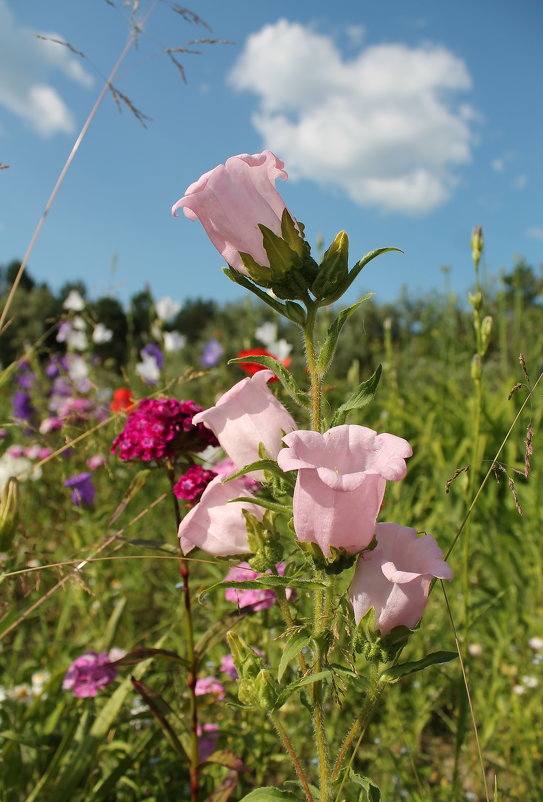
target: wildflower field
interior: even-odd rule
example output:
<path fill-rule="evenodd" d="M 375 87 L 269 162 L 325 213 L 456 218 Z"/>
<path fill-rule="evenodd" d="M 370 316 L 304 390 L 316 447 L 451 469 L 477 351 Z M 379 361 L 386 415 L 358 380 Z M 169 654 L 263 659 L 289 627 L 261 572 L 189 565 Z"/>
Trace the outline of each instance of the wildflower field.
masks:
<path fill-rule="evenodd" d="M 289 268 L 269 250 L 283 272 L 271 296 L 261 290 L 262 272 L 229 273 L 260 296 L 224 307 L 200 300 L 153 299 L 150 290 L 135 296 L 127 311 L 112 299 L 87 300 L 81 281 L 55 295 L 26 274 L 11 302 L 2 334 L 1 481 L 1 800 L 349 800 L 539 800 L 543 643 L 540 475 L 536 442 L 541 423 L 541 279 L 522 261 L 498 279 L 489 265 L 481 273 L 482 231 L 475 229 L 471 243 L 476 272 L 469 300 L 447 292 L 381 306 L 372 297 L 342 311 L 338 288 L 348 280 L 346 235 L 340 234 L 309 277 L 294 256 Z M 19 266 L 12 263 L 1 272 L 6 296 Z M 276 157 L 261 153 L 249 170 Z"/>

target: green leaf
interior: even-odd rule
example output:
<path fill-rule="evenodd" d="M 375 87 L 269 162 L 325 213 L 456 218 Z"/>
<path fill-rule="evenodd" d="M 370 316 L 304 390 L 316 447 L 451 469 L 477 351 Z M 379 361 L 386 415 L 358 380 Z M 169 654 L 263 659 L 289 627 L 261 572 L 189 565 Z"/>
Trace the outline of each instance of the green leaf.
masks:
<path fill-rule="evenodd" d="M 180 663 L 186 667 L 190 667 L 189 661 L 175 652 L 169 650 L 154 648 L 139 648 L 128 653 L 111 664 L 118 666 L 128 666 L 135 665 L 144 660 L 151 658 L 160 658 L 172 662 Z"/>
<path fill-rule="evenodd" d="M 279 709 L 286 702 L 289 697 L 305 686 L 328 678 L 332 675 L 328 669 L 314 674 L 311 674 L 301 679 L 295 681 L 286 686 L 279 695 L 274 706 L 274 710 Z"/>
<path fill-rule="evenodd" d="M 285 240 L 277 235 L 270 229 L 262 224 L 257 224 L 263 236 L 263 246 L 266 252 L 270 266 L 267 274 L 272 276 L 272 282 L 280 281 L 288 275 L 301 261 L 301 254 L 296 253 Z"/>
<path fill-rule="evenodd" d="M 249 464 L 240 469 L 239 471 L 229 476 L 223 480 L 225 483 L 251 472 L 259 470 L 271 472 L 285 479 L 285 474 L 275 461 L 270 459 L 262 459 Z"/>
<path fill-rule="evenodd" d="M 123 611 L 126 605 L 126 598 L 120 598 L 117 602 L 107 624 L 102 641 L 101 650 L 109 651 L 115 641 L 117 631 Z"/>
<path fill-rule="evenodd" d="M 296 322 L 289 314 L 286 305 L 281 302 L 258 287 L 248 278 L 232 268 L 223 268 L 224 274 L 232 281 L 250 291 L 279 314 Z"/>
<path fill-rule="evenodd" d="M 326 299 L 327 304 L 331 304 L 340 298 L 350 286 L 361 271 L 368 263 L 381 254 L 393 251 L 403 253 L 401 249 L 388 247 L 374 250 L 366 254 L 350 271 L 345 282 L 341 286 L 335 294 Z"/>
<path fill-rule="evenodd" d="M 272 574 L 265 574 L 254 579 L 239 581 L 222 581 L 211 586 L 204 591 L 205 594 L 209 593 L 214 590 L 231 588 L 240 590 L 285 587 L 295 587 L 302 590 L 311 590 L 320 589 L 327 586 L 324 582 L 317 580 L 294 577 L 277 576 Z"/>
<path fill-rule="evenodd" d="M 241 502 L 257 505 L 275 512 L 282 513 L 292 516 L 292 508 L 261 497 L 246 497 L 243 496 L 230 499 L 228 503 Z"/>
<path fill-rule="evenodd" d="M 246 771 L 247 769 L 242 760 L 234 752 L 225 749 L 221 750 L 217 750 L 202 763 L 212 763 L 224 766 L 239 772 Z"/>
<path fill-rule="evenodd" d="M 374 293 L 367 293 L 355 304 L 342 310 L 329 327 L 326 339 L 320 351 L 317 363 L 317 369 L 322 379 L 328 371 L 334 355 L 341 330 L 349 317 L 363 302 L 373 296 Z"/>
<path fill-rule="evenodd" d="M 148 706 L 154 718 L 158 723 L 164 734 L 165 738 L 172 748 L 175 753 L 183 760 L 188 760 L 188 756 L 182 743 L 166 716 L 171 709 L 165 700 L 156 691 L 133 677 L 131 678 L 134 688 Z"/>
<path fill-rule="evenodd" d="M 368 802 L 380 802 L 381 798 L 380 788 L 368 777 L 358 774 L 352 770 L 349 770 L 348 779 L 360 786 L 365 790 Z"/>
<path fill-rule="evenodd" d="M 267 786 L 255 789 L 241 799 L 240 802 L 299 802 L 299 798 L 290 792 L 281 790 L 276 787 Z"/>
<path fill-rule="evenodd" d="M 288 636 L 279 664 L 277 678 L 280 682 L 288 665 L 311 641 L 311 635 L 305 627 Z"/>
<path fill-rule="evenodd" d="M 416 661 L 406 662 L 390 668 L 381 674 L 380 681 L 387 683 L 393 683 L 405 676 L 422 670 L 432 665 L 450 662 L 458 657 L 457 652 L 447 651 L 439 651 L 430 654 Z"/>
<path fill-rule="evenodd" d="M 379 365 L 373 375 L 367 380 L 361 383 L 355 392 L 338 409 L 332 418 L 331 427 L 343 424 L 348 416 L 349 412 L 356 409 L 361 409 L 370 404 L 374 397 L 382 374 L 382 366 Z"/>
<path fill-rule="evenodd" d="M 283 387 L 295 402 L 300 405 L 309 408 L 311 404 L 308 394 L 301 391 L 298 386 L 293 376 L 281 362 L 270 356 L 255 355 L 239 357 L 228 360 L 228 364 L 244 362 L 249 362 L 259 364 L 273 371 L 277 376 Z"/>

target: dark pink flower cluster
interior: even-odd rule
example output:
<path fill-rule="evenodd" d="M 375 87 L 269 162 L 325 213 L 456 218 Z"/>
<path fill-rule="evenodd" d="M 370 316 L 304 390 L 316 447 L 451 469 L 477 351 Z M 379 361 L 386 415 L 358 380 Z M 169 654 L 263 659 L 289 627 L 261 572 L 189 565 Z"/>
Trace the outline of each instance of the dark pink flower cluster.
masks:
<path fill-rule="evenodd" d="M 185 473 L 180 476 L 173 488 L 173 493 L 177 498 L 192 501 L 199 500 L 206 487 L 213 479 L 218 474 L 214 471 L 205 469 L 199 465 L 194 465 L 189 467 Z"/>
<path fill-rule="evenodd" d="M 201 423 L 194 426 L 192 420 L 194 415 L 201 411 L 200 407 L 190 400 L 181 402 L 170 398 L 143 399 L 128 416 L 122 431 L 113 442 L 111 451 L 124 460 L 136 459 L 146 461 L 175 457 L 180 452 L 198 452 L 203 450 L 209 445 L 219 445 L 213 433 Z"/>

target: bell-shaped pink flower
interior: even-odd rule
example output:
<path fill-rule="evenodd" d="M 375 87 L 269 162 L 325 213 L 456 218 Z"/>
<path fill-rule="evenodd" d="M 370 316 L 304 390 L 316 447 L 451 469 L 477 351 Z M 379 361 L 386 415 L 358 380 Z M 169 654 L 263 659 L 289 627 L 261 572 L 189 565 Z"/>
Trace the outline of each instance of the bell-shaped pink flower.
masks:
<path fill-rule="evenodd" d="M 246 378 L 237 383 L 219 399 L 216 405 L 197 414 L 192 420 L 195 425 L 202 423 L 212 431 L 238 470 L 247 465 L 260 459 L 259 446 L 262 443 L 268 456 L 274 460 L 281 448 L 281 439 L 284 433 L 293 431 L 298 427 L 293 418 L 268 388 L 268 382 L 275 376 L 271 370 L 261 370 L 250 378 Z M 251 477 L 261 482 L 265 477 L 262 471 L 251 472 Z"/>
<path fill-rule="evenodd" d="M 215 556 L 225 556 L 249 553 L 249 549 L 245 521 L 242 510 L 247 510 L 262 520 L 264 511 L 262 507 L 246 502 L 236 502 L 231 500 L 240 497 L 251 497 L 242 478 L 223 483 L 224 477 L 216 476 L 206 488 L 198 504 L 188 513 L 179 526 L 178 534 L 183 554 L 187 554 L 196 546 Z"/>
<path fill-rule="evenodd" d="M 262 224 L 281 237 L 281 218 L 286 205 L 275 188 L 276 178 L 287 179 L 284 163 L 268 150 L 258 154 L 242 154 L 234 156 L 203 175 L 186 189 L 185 195 L 171 208 L 174 215 L 181 206 L 186 217 L 192 220 L 199 219 L 212 243 L 231 267 L 245 275 L 249 275 L 238 252 L 249 253 L 262 267 L 269 267 L 269 260 L 263 245 L 263 235 L 257 224 Z"/>
<path fill-rule="evenodd" d="M 330 547 L 345 549 L 350 555 L 359 552 L 368 546 L 372 539 L 387 480 L 396 481 L 403 479 L 406 473 L 405 458 L 412 456 L 412 448 L 405 439 L 389 434 L 380 434 L 364 426 L 344 424 L 322 433 L 304 430 L 292 432 L 282 439 L 288 447 L 279 452 L 277 460 L 283 471 L 299 470 L 293 499 L 294 525 L 298 541 L 317 543 L 325 556 L 330 557 Z"/>
<path fill-rule="evenodd" d="M 377 523 L 376 528 L 377 547 L 360 555 L 349 591 L 350 598 L 357 624 L 372 606 L 375 612 L 376 629 L 384 635 L 397 626 L 415 627 L 423 614 L 426 606 L 432 577 L 451 580 L 453 573 L 435 539 L 432 535 L 417 537 L 416 530 L 393 523 Z"/>

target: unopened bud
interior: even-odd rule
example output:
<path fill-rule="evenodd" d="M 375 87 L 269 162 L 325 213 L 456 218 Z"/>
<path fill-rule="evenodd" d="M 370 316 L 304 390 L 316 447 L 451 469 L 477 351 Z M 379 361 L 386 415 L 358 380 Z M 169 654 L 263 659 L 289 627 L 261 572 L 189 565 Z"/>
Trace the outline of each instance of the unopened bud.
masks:
<path fill-rule="evenodd" d="M 481 334 L 483 354 L 486 353 L 489 344 L 491 332 L 492 330 L 493 320 L 492 316 L 485 316 L 482 322 L 481 327 Z"/>
<path fill-rule="evenodd" d="M 483 299 L 482 294 L 479 290 L 477 293 L 473 294 L 468 291 L 468 299 L 473 309 L 477 311 L 481 308 Z"/>
<path fill-rule="evenodd" d="M 482 373 L 482 362 L 480 354 L 476 354 L 472 357 L 471 366 L 471 378 L 476 381 L 480 380 Z"/>
<path fill-rule="evenodd" d="M 19 503 L 19 491 L 18 480 L 14 477 L 10 477 L 3 491 L 0 506 L 0 550 L 5 551 L 9 549 L 13 541 L 18 521 Z"/>
<path fill-rule="evenodd" d="M 275 706 L 279 693 L 279 686 L 272 674 L 268 669 L 262 669 L 256 678 L 254 683 L 257 706 L 262 710 L 267 711 L 271 711 Z"/>
<path fill-rule="evenodd" d="M 234 631 L 229 631 L 226 636 L 239 677 L 243 680 L 254 680 L 262 667 L 262 663 L 261 659 L 239 634 Z"/>
<path fill-rule="evenodd" d="M 324 299 L 328 296 L 335 294 L 347 278 L 348 272 L 348 237 L 345 231 L 340 231 L 324 255 L 315 280 L 311 288 L 311 290 L 317 299 Z"/>
<path fill-rule="evenodd" d="M 478 224 L 473 230 L 471 237 L 471 248 L 473 261 L 478 265 L 484 246 L 484 241 L 482 227 Z"/>

